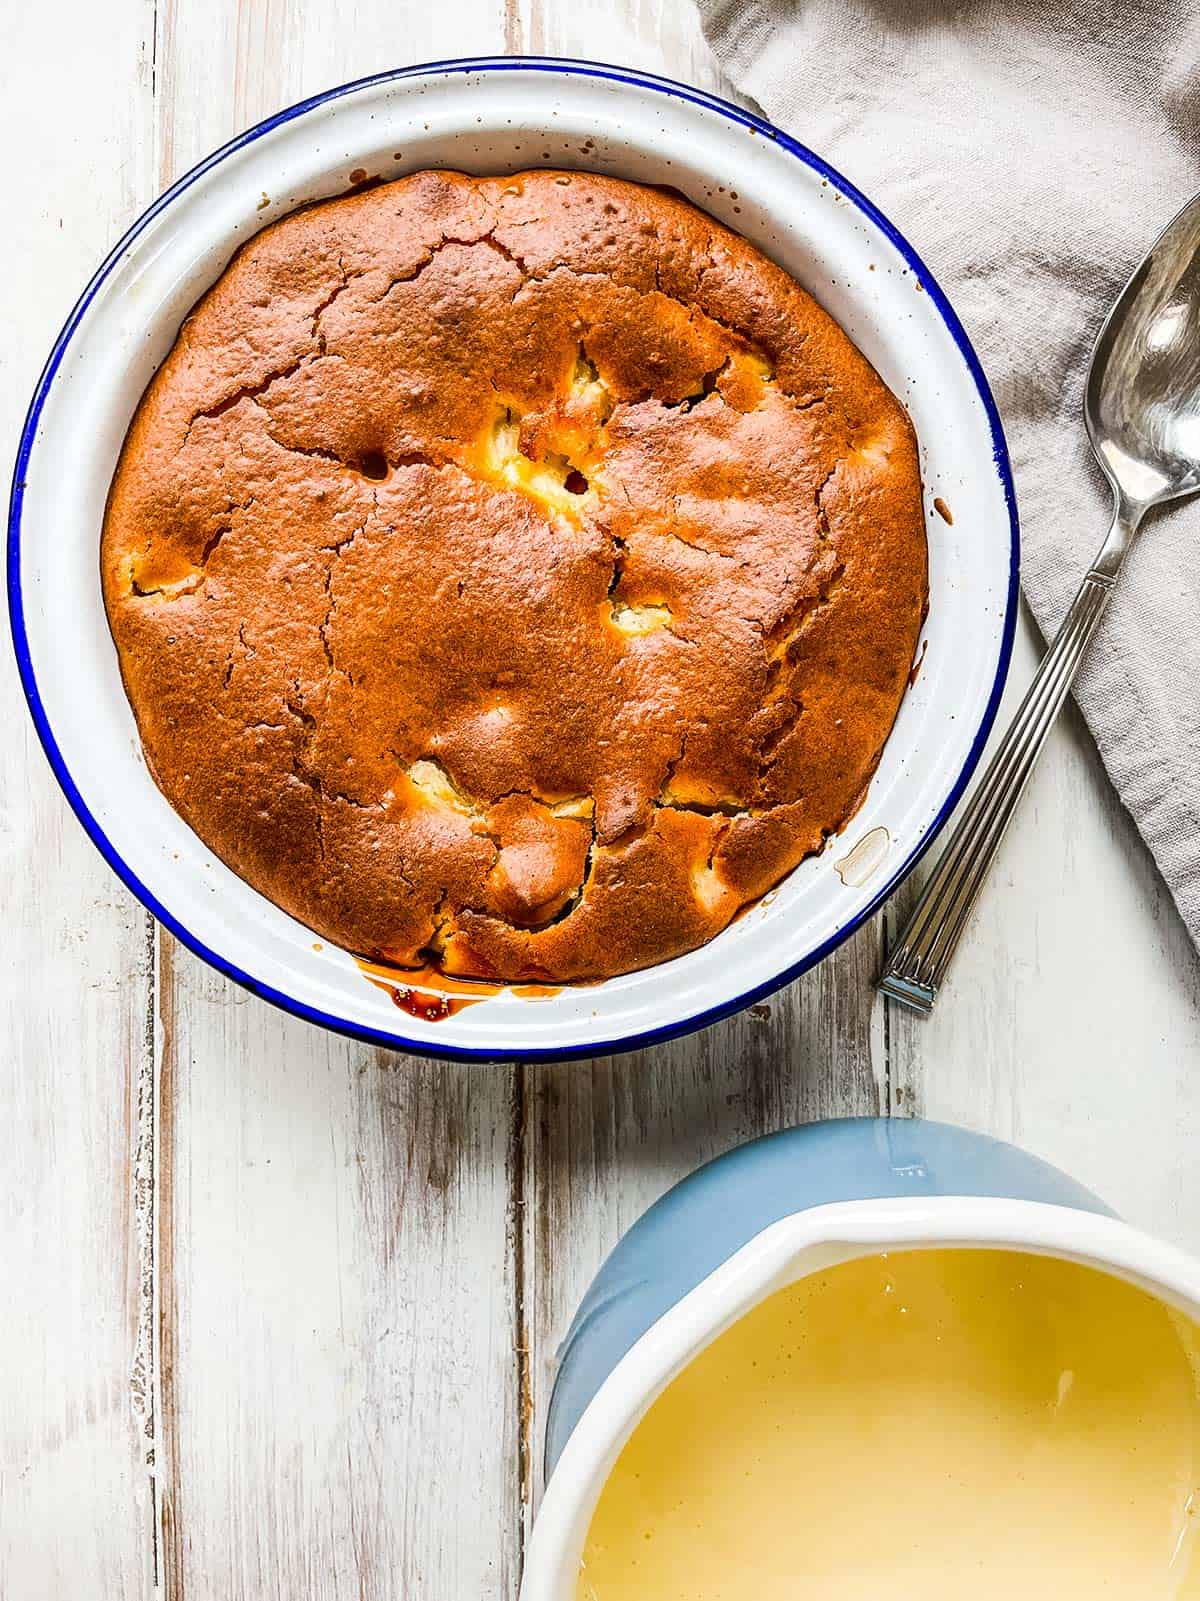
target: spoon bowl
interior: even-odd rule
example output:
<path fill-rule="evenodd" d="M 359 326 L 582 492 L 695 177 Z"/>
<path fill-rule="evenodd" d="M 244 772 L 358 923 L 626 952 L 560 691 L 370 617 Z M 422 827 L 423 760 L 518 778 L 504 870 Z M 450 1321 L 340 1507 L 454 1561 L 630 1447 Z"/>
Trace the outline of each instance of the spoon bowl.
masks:
<path fill-rule="evenodd" d="M 1200 490 L 1200 199 L 1197 195 L 1167 226 L 1114 304 L 1097 340 L 1085 395 L 1085 420 L 1092 446 L 1119 498 L 1143 509 Z"/>

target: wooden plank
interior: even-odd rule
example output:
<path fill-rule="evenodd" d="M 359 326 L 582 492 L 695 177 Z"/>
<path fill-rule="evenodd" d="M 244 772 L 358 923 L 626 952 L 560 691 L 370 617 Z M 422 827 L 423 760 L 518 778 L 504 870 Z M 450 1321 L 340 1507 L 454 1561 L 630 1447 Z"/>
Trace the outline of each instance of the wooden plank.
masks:
<path fill-rule="evenodd" d="M 152 1583 L 151 1418 L 144 1391 L 130 1384 L 145 1312 L 131 1169 L 140 1089 L 150 1064 L 148 919 L 115 880 L 70 813 L 38 748 L 8 651 L 0 659 L 0 713 L 9 741 L 0 773 L 0 839 L 6 942 L 0 977 L 0 1031 L 7 1047 L 2 1106 L 5 1153 L 0 1169 L 0 1225 L 8 1290 L 0 1368 L 0 1595 L 12 1601 L 58 1601 L 85 1595 L 127 1598 L 150 1595 Z M 8 318 L 0 364 L 0 431 L 6 463 L 12 460 L 26 404 L 58 328 L 100 257 L 149 195 L 144 151 L 151 113 L 152 10 L 139 3 L 110 16 L 84 10 L 72 19 L 72 49 L 64 52 L 62 14 L 45 7 L 9 7 L 0 12 L 0 55 L 11 65 L 0 113 L 0 140 L 9 155 L 6 236 Z"/>
<path fill-rule="evenodd" d="M 168 1595 L 224 1601 L 231 1595 L 303 1595 L 317 1600 L 512 1594 L 517 1514 L 513 1256 L 509 1243 L 510 1074 L 391 1057 L 316 1031 L 245 996 L 163 938 L 163 1126 L 172 1190 L 169 1244 L 162 1252 L 163 1404 L 171 1446 L 163 1525 Z"/>
<path fill-rule="evenodd" d="M 695 7 L 672 0 L 585 0 L 508 0 L 506 7 L 506 49 L 513 52 L 600 60 L 662 73 L 721 92 L 719 74 L 701 31 Z"/>
<path fill-rule="evenodd" d="M 160 1297 L 166 1457 L 162 1511 L 167 1595 L 194 1601 L 280 1595 L 320 1600 L 515 1596 L 519 1558 L 517 1365 L 514 1350 L 513 1073 L 393 1058 L 304 1026 L 247 997 L 163 938 L 162 992 Z M 356 5 L 351 18 L 324 4 L 208 4 L 203 0 L 171 0 L 161 41 L 160 178 L 164 182 L 239 128 L 299 96 L 406 59 L 455 53 L 468 35 L 485 48 L 501 44 L 501 11 L 459 4 L 450 17 L 378 3 Z"/>

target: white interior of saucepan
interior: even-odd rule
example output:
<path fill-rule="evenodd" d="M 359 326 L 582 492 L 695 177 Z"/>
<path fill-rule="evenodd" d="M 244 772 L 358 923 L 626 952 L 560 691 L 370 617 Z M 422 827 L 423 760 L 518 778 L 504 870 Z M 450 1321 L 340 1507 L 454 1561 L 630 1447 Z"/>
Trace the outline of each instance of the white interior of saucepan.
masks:
<path fill-rule="evenodd" d="M 58 773 L 108 858 L 156 912 L 201 953 L 258 990 L 317 1020 L 425 1048 L 494 1055 L 597 1049 L 675 1029 L 751 997 L 820 953 L 863 913 L 939 819 L 970 761 L 1003 667 L 1012 547 L 1010 519 L 988 411 L 964 352 L 898 245 L 834 180 L 771 137 L 705 101 L 651 82 L 553 64 L 491 65 L 388 77 L 328 96 L 245 137 L 180 184 L 131 234 L 85 302 L 45 394 L 24 472 L 14 616 L 18 654 Z M 920 437 L 928 507 L 940 496 L 954 521 L 929 513 L 931 591 L 926 654 L 863 806 L 844 834 L 707 947 L 655 968 L 534 1002 L 503 993 L 436 1024 L 409 1020 L 340 952 L 325 945 L 232 874 L 179 819 L 153 784 L 143 760 L 102 606 L 97 554 L 103 508 L 118 450 L 135 406 L 188 310 L 246 238 L 299 204 L 341 192 L 362 175 L 388 177 L 431 166 L 490 173 L 541 165 L 576 166 L 674 187 L 745 235 L 795 275 L 845 327 L 908 408 Z M 888 850 L 867 881 L 845 884 L 834 866 L 864 834 L 886 827 Z"/>
<path fill-rule="evenodd" d="M 945 1247 L 970 1247 L 1017 1251 L 1074 1261 L 1131 1282 L 1194 1320 L 1200 1316 L 1200 1263 L 1114 1218 L 1061 1206 L 1003 1198 L 944 1196 L 919 1200 L 893 1199 L 862 1200 L 816 1207 L 787 1217 L 757 1235 L 666 1313 L 622 1357 L 591 1400 L 567 1442 L 551 1476 L 527 1552 L 520 1601 L 575 1601 L 580 1558 L 599 1495 L 624 1445 L 652 1403 L 703 1348 L 772 1293 L 812 1273 L 874 1252 Z"/>

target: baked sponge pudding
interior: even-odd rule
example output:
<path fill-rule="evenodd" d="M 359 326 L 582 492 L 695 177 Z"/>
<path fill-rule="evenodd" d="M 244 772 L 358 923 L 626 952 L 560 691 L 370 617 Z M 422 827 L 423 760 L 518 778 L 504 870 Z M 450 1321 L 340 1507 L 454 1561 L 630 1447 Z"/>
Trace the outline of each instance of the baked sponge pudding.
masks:
<path fill-rule="evenodd" d="M 297 212 L 250 240 L 190 316 L 135 415 L 112 485 L 101 550 L 106 607 L 147 759 L 164 795 L 210 848 L 260 892 L 332 942 L 384 961 L 502 979 L 584 980 L 636 969 L 700 946 L 840 827 L 863 795 L 905 689 L 926 599 L 926 553 L 916 444 L 904 411 L 846 336 L 794 281 L 742 240 L 674 195 L 595 175 L 544 171 L 486 180 L 429 171 Z"/>

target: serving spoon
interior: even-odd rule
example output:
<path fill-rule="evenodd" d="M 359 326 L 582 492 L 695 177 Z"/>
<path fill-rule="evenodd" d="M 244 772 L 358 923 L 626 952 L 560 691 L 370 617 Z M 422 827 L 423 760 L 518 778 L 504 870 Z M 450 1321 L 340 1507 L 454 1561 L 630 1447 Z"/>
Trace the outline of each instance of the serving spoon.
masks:
<path fill-rule="evenodd" d="M 1112 307 L 1096 342 L 1085 394 L 1084 415 L 1091 446 L 1114 492 L 1114 512 L 1110 531 L 975 792 L 950 834 L 948 845 L 925 886 L 878 984 L 884 993 L 922 1013 L 929 1013 L 1006 829 L 1101 616 L 1147 510 L 1200 490 L 1200 198 L 1197 194 L 1162 232 Z"/>

